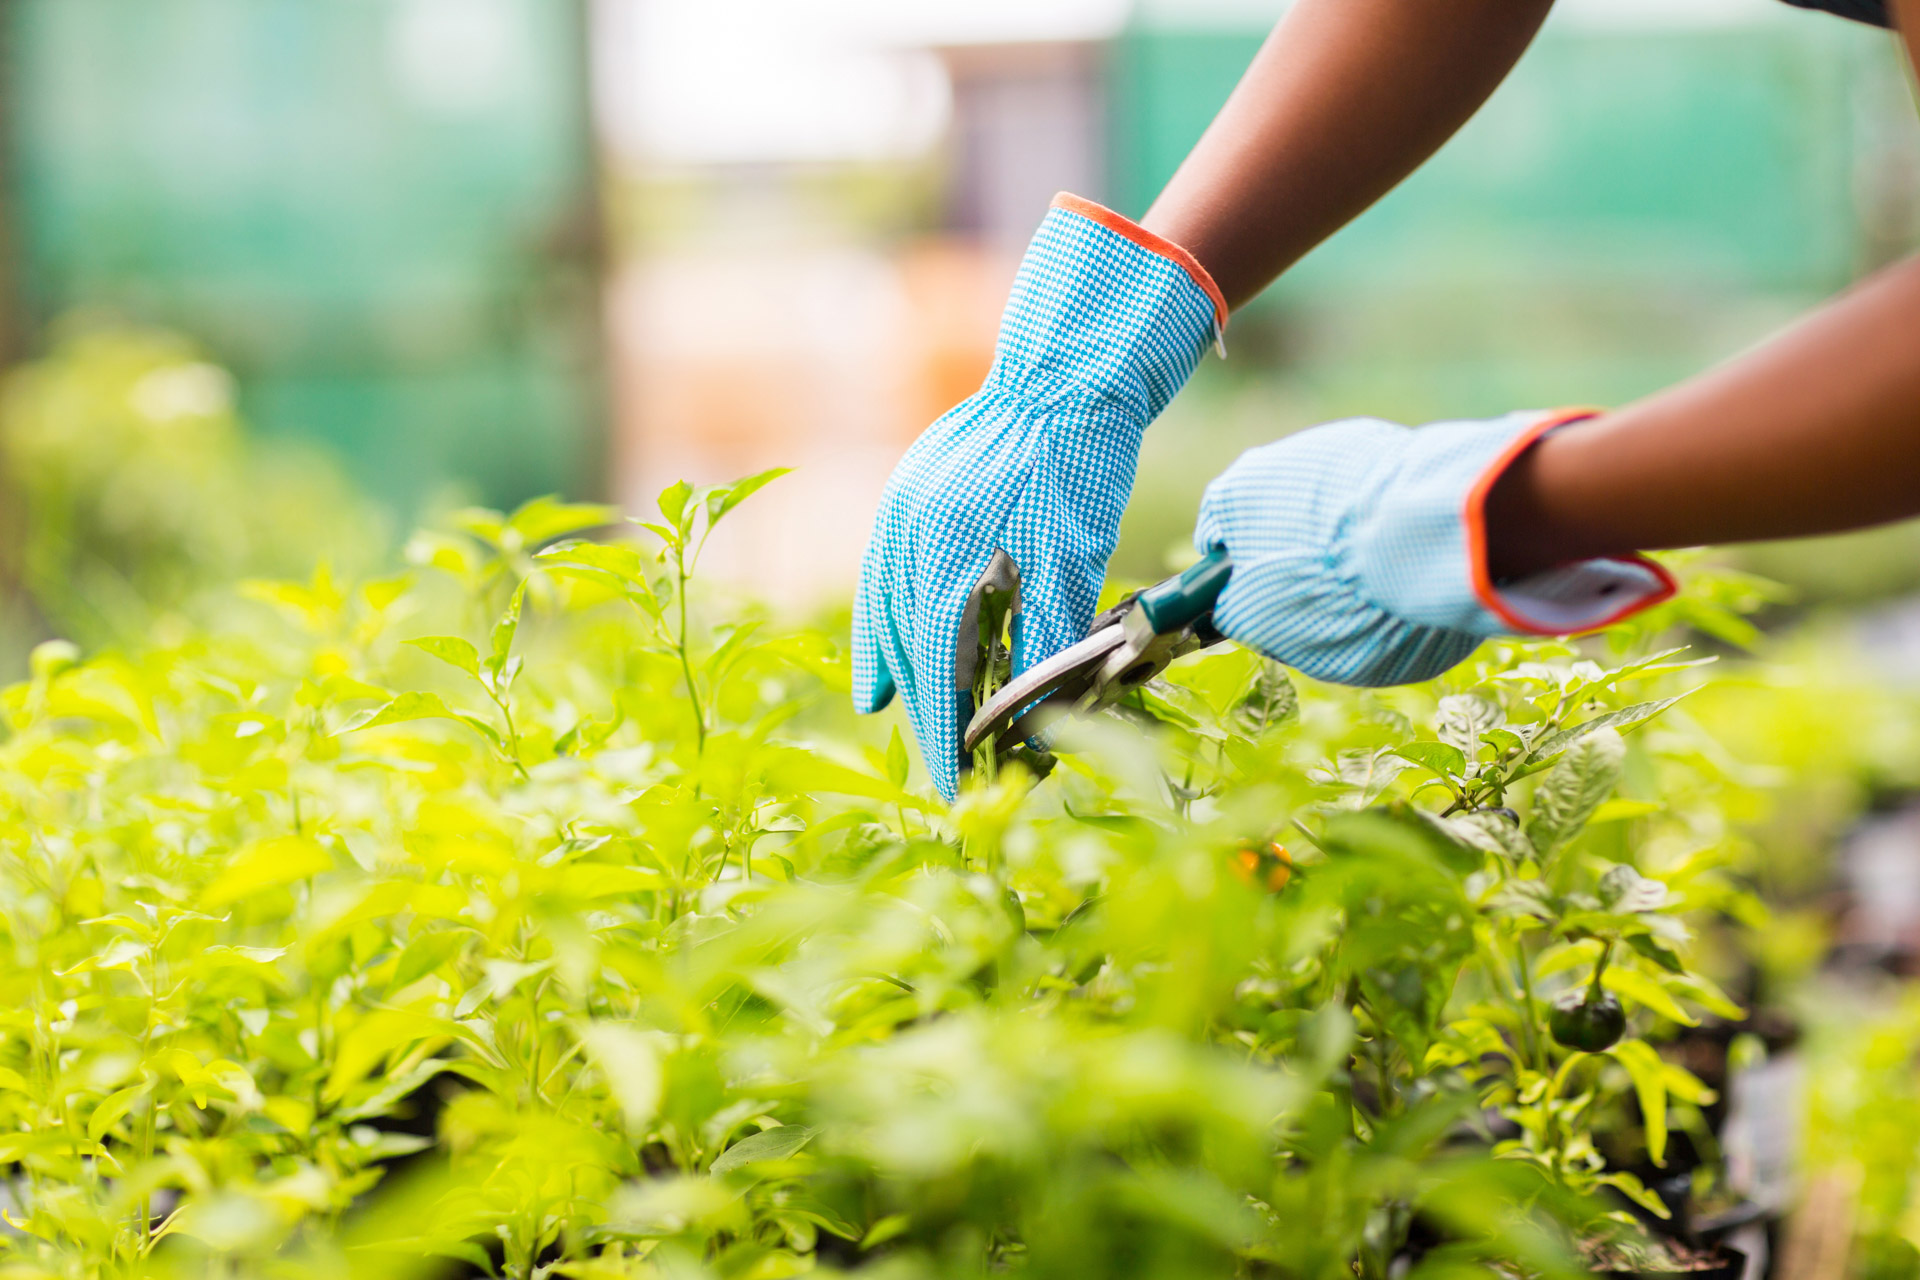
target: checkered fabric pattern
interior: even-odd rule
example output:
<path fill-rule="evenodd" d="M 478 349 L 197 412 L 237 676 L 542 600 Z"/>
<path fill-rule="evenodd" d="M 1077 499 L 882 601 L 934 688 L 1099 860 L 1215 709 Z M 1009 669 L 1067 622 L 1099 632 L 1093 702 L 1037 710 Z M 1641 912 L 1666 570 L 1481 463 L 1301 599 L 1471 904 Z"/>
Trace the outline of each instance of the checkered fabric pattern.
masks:
<path fill-rule="evenodd" d="M 955 795 L 968 693 L 956 686 L 957 631 L 966 599 L 998 547 L 1006 550 L 1021 570 L 1022 606 L 1013 662 L 1019 672 L 1079 639 L 1089 626 L 1133 482 L 1141 434 L 1183 385 L 1215 336 L 1216 310 L 1208 294 L 1182 266 L 1084 214 L 1056 206 L 1045 219 L 1022 262 L 1003 321 L 994 363 L 983 389 L 934 423 L 909 449 L 885 489 L 862 567 L 854 611 L 854 699 L 868 713 L 902 695 L 930 774 L 944 797 Z"/>
<path fill-rule="evenodd" d="M 1416 429 L 1372 418 L 1328 423 L 1247 452 L 1207 488 L 1195 536 L 1196 547 L 1227 547 L 1235 568 L 1213 616 L 1223 634 L 1318 679 L 1347 685 L 1382 686 L 1431 679 L 1467 657 L 1486 636 L 1517 633 L 1566 634 L 1607 625 L 1673 593 L 1666 571 L 1639 558 L 1583 561 L 1499 586 L 1490 600 L 1476 590 L 1466 516 L 1469 495 L 1490 470 L 1501 467 L 1520 437 L 1540 429 L 1550 414 L 1523 412 L 1488 421 L 1439 422 Z"/>

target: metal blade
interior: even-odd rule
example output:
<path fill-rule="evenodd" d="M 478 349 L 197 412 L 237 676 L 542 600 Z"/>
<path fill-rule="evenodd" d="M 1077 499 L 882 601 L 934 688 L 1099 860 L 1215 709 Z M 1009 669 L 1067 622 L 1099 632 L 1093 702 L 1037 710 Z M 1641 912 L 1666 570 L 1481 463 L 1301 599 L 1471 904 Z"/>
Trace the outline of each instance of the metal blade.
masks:
<path fill-rule="evenodd" d="M 1013 680 L 993 695 L 968 724 L 963 740 L 964 749 L 970 752 L 989 736 L 1009 727 L 1028 705 L 1056 693 L 1075 681 L 1089 681 L 1110 652 L 1124 642 L 1123 630 L 1117 626 L 1108 626 L 1094 632 L 1085 639 L 1038 664 Z"/>

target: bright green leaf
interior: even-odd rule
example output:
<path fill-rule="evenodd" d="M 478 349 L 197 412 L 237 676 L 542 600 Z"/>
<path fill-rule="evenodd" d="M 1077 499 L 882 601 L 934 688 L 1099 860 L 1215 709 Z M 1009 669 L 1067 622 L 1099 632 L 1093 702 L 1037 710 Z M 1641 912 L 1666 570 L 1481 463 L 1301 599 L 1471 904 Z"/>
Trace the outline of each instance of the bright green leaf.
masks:
<path fill-rule="evenodd" d="M 1602 978 L 1602 985 L 1623 998 L 1643 1006 L 1670 1021 L 1689 1026 L 1698 1025 L 1699 1020 L 1690 1014 L 1654 979 L 1632 969 L 1615 964 L 1609 967 Z"/>
<path fill-rule="evenodd" d="M 1468 764 L 1467 756 L 1456 746 L 1438 742 L 1413 742 L 1400 745 L 1394 749 L 1396 754 L 1445 778 L 1457 778 L 1465 774 Z"/>
<path fill-rule="evenodd" d="M 217 909 L 264 891 L 300 881 L 332 869 L 334 861 L 330 853 L 311 837 L 290 835 L 261 842 L 242 850 L 205 891 L 199 901 L 209 909 Z"/>
<path fill-rule="evenodd" d="M 1649 1158 L 1655 1165 L 1664 1167 L 1667 1138 L 1667 1098 L 1666 1065 L 1651 1046 L 1637 1039 L 1624 1039 L 1607 1051 L 1625 1067 L 1632 1081 L 1640 1106 Z"/>
<path fill-rule="evenodd" d="M 742 1139 L 715 1158 L 709 1171 L 714 1176 L 719 1176 L 758 1162 L 786 1159 L 805 1147 L 818 1133 L 818 1129 L 789 1124 L 762 1131 Z"/>
<path fill-rule="evenodd" d="M 746 499 L 774 480 L 792 472 L 792 467 L 778 467 L 713 488 L 706 497 L 706 508 L 709 530 L 728 514 Z"/>
<path fill-rule="evenodd" d="M 1543 854 L 1573 838 L 1612 791 L 1620 777 L 1626 748 L 1618 733 L 1608 727 L 1582 736 L 1570 746 L 1565 756 L 1535 789 L 1527 835 Z"/>
<path fill-rule="evenodd" d="M 406 643 L 418 648 L 439 660 L 472 676 L 478 676 L 479 654 L 474 645 L 463 638 L 451 636 L 428 636 L 409 639 Z"/>

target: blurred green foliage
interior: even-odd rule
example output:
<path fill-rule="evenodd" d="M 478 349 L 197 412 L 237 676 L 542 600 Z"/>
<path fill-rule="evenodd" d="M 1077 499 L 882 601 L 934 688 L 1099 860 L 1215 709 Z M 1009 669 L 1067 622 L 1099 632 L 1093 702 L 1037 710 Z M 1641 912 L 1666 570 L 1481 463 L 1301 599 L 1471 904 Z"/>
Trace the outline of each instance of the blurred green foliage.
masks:
<path fill-rule="evenodd" d="M 693 571 L 704 532 L 771 476 L 713 489 L 670 488 L 642 543 L 578 541 L 612 512 L 542 499 L 510 515 L 474 510 L 410 544 L 408 570 L 350 582 L 329 571 L 248 585 L 211 629 L 176 627 L 90 661 L 56 642 L 0 700 L 0 921 L 12 961 L 0 1025 L 0 1144 L 19 1171 L 6 1248 L 15 1275 L 415 1275 L 435 1257 L 514 1276 L 978 1276 L 984 1267 L 1054 1277 L 1447 1275 L 1497 1260 L 1541 1276 L 1571 1273 L 1575 1237 L 1644 1256 L 1624 1204 L 1665 1212 L 1621 1161 L 1661 1161 L 1669 1130 L 1691 1126 L 1712 1093 L 1655 1045 L 1705 1014 L 1739 1015 L 1711 975 L 1739 972 L 1728 942 L 1765 919 L 1741 872 L 1732 822 L 1755 788 L 1674 698 L 1711 687 L 1712 673 L 1656 643 L 1681 620 L 1733 630 L 1749 587 L 1715 578 L 1602 646 L 1498 643 L 1436 685 L 1369 694 L 1292 685 L 1279 669 L 1232 649 L 1188 660 L 1120 716 L 1081 726 L 1044 784 L 1013 771 L 945 808 L 918 779 L 897 729 L 852 721 L 839 639 L 702 604 Z M 1550 1003 L 1597 987 L 1626 1003 L 1630 1034 L 1601 1054 L 1568 1050 L 1545 1032 Z"/>
<path fill-rule="evenodd" d="M 290 441 L 262 443 L 249 437 L 237 417 L 233 377 L 185 341 L 165 332 L 78 319 L 68 323 L 47 356 L 8 372 L 0 398 L 0 432 L 9 522 L 7 562 L 33 616 L 14 619 L 15 637 L 49 631 L 93 647 L 140 637 L 158 618 L 185 607 L 213 586 L 226 587 L 244 576 L 306 572 L 320 555 L 350 570 L 373 560 L 386 540 L 381 519 L 322 452 Z"/>

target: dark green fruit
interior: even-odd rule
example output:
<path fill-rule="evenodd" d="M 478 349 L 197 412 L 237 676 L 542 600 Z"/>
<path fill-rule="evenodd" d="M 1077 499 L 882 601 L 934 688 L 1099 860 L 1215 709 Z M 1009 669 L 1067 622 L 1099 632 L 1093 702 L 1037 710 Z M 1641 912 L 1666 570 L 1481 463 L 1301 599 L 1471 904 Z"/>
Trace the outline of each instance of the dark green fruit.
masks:
<path fill-rule="evenodd" d="M 1626 1020 L 1624 1010 L 1616 997 L 1605 992 L 1593 997 L 1583 988 L 1566 992 L 1555 999 L 1549 1020 L 1549 1028 L 1554 1040 L 1563 1046 L 1588 1052 L 1601 1052 L 1615 1044 L 1625 1032 Z"/>

